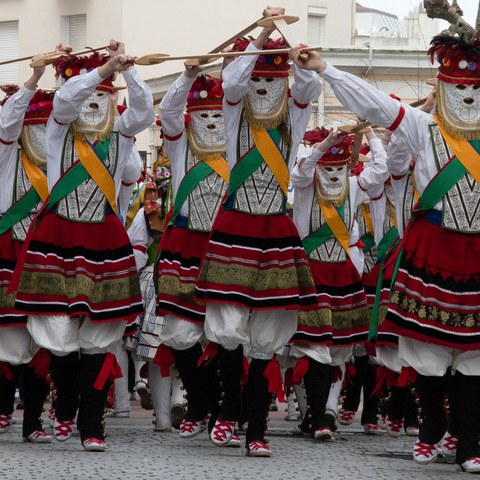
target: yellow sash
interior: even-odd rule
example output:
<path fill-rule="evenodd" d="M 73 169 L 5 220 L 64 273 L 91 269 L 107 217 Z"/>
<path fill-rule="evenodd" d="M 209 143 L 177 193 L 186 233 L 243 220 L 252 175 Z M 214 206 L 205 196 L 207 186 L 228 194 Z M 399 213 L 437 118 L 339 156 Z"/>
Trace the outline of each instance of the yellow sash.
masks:
<path fill-rule="evenodd" d="M 21 159 L 23 167 L 29 180 L 43 202 L 46 200 L 49 194 L 48 187 L 47 178 L 43 171 L 30 159 L 28 158 L 22 150 L 21 153 Z"/>
<path fill-rule="evenodd" d="M 350 243 L 350 235 L 348 230 L 343 220 L 336 209 L 333 205 L 327 206 L 323 204 L 319 204 L 323 215 L 334 236 L 350 257 L 349 245 Z"/>
<path fill-rule="evenodd" d="M 109 171 L 102 163 L 88 143 L 75 137 L 74 144 L 80 161 L 90 176 L 100 189 L 107 199 L 113 211 L 117 214 L 115 187 L 113 179 Z"/>
<path fill-rule="evenodd" d="M 211 168 L 228 184 L 229 182 L 229 169 L 227 161 L 223 157 L 219 155 L 211 156 L 204 160 L 207 165 Z"/>
<path fill-rule="evenodd" d="M 265 129 L 261 128 L 257 129 L 251 128 L 251 130 L 255 144 L 262 157 L 272 172 L 276 179 L 285 196 L 288 197 L 288 189 L 290 174 L 284 159 L 277 146 Z"/>
<path fill-rule="evenodd" d="M 361 204 L 361 208 L 363 215 L 369 233 L 373 236 L 374 236 L 374 232 L 373 223 L 369 209 L 367 208 L 365 204 Z"/>
<path fill-rule="evenodd" d="M 475 149 L 467 140 L 454 138 L 443 127 L 437 115 L 433 115 L 436 120 L 442 136 L 450 148 L 458 159 L 475 180 L 480 185 L 480 166 L 479 155 Z"/>

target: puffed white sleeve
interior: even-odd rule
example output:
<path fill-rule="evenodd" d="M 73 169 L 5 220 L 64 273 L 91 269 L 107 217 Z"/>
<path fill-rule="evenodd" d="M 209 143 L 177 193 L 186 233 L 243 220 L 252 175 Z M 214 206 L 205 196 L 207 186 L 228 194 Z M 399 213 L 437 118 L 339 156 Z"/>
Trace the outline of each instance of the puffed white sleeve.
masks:
<path fill-rule="evenodd" d="M 137 213 L 132 222 L 127 232 L 133 248 L 137 270 L 139 271 L 147 265 L 148 258 L 147 249 L 149 245 L 149 237 L 143 207 Z"/>
<path fill-rule="evenodd" d="M 195 79 L 188 77 L 183 73 L 172 84 L 160 103 L 159 108 L 159 114 L 161 122 L 162 131 L 167 135 L 173 137 L 178 135 L 183 132 L 185 126 L 184 119 L 184 110 L 188 95 Z"/>
<path fill-rule="evenodd" d="M 20 136 L 23 124 L 25 113 L 30 101 L 35 94 L 35 91 L 30 90 L 23 86 L 5 102 L 4 106 L 0 110 L 0 140 L 7 143 L 16 141 Z"/>
<path fill-rule="evenodd" d="M 153 97 L 150 89 L 146 83 L 141 79 L 135 68 L 132 68 L 122 73 L 128 88 L 128 93 L 129 107 L 120 117 L 118 121 L 118 129 L 121 134 L 128 137 L 132 137 L 139 133 L 150 126 L 155 121 L 155 117 L 153 105 Z"/>

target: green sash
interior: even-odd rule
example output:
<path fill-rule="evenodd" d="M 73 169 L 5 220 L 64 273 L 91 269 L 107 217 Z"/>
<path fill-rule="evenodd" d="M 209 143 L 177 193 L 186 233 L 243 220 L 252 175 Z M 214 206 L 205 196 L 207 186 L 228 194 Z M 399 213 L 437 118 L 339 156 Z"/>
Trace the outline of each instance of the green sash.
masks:
<path fill-rule="evenodd" d="M 327 222 L 324 225 L 304 238 L 302 242 L 308 257 L 309 254 L 328 240 L 333 237 L 333 233 Z M 343 221 L 344 216 L 344 212 L 345 206 L 344 204 L 337 208 L 338 213 Z"/>
<path fill-rule="evenodd" d="M 177 217 L 181 209 L 188 197 L 198 185 L 203 180 L 214 171 L 206 162 L 200 161 L 188 171 L 182 180 L 174 200 L 173 212 L 172 217 L 168 225 L 169 226 L 174 225 Z"/>
<path fill-rule="evenodd" d="M 230 179 L 227 197 L 228 198 L 242 185 L 244 181 L 256 171 L 260 167 L 264 160 L 257 147 L 253 146 L 251 150 L 246 153 L 235 166 L 232 170 L 230 175 Z M 277 146 L 280 142 L 281 136 L 277 128 L 268 130 L 270 136 Z"/>
<path fill-rule="evenodd" d="M 374 341 L 378 330 L 378 319 L 380 303 L 380 297 L 383 281 L 383 274 L 385 261 L 387 252 L 388 252 L 397 240 L 399 236 L 397 228 L 394 226 L 389 229 L 380 242 L 377 249 L 377 263 L 380 262 L 379 276 L 377 281 L 374 304 L 372 310 L 368 338 L 369 341 Z"/>
<path fill-rule="evenodd" d="M 362 249 L 364 253 L 367 252 L 373 248 L 375 244 L 374 238 L 372 234 L 368 233 L 367 234 L 360 238 L 360 241 L 366 245 L 362 248 Z"/>

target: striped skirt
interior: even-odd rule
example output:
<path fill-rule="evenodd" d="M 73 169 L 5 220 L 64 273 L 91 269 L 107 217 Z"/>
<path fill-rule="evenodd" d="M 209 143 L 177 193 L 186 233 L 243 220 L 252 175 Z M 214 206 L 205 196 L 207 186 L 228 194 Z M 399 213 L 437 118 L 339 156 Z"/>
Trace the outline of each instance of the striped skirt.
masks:
<path fill-rule="evenodd" d="M 205 317 L 205 305 L 201 303 L 193 296 L 199 273 L 199 268 L 206 249 L 209 236 L 209 232 L 198 232 L 175 226 L 167 229 L 163 234 L 159 245 L 160 257 L 156 267 L 157 275 L 157 315 L 171 314 L 195 323 L 203 324 Z"/>
<path fill-rule="evenodd" d="M 26 325 L 27 320 L 27 316 L 15 310 L 15 293 L 7 294 L 7 290 L 18 258 L 24 242 L 12 240 L 11 229 L 0 235 L 0 327 L 9 326 L 15 326 Z"/>
<path fill-rule="evenodd" d="M 216 219 L 201 268 L 196 291 L 197 297 L 206 302 L 213 302 L 235 304 L 254 310 L 283 309 L 296 309 L 301 310 L 315 308 L 317 301 L 313 280 L 304 249 L 295 226 L 290 218 L 285 214 L 273 215 L 251 215 L 230 210 L 226 211 L 221 209 Z"/>
<path fill-rule="evenodd" d="M 146 268 L 140 272 L 140 283 L 144 306 L 145 313 L 140 318 L 140 325 L 138 330 L 135 335 L 133 343 L 133 348 L 141 359 L 145 361 L 153 361 L 158 347 L 161 343 L 159 336 L 164 325 L 164 317 L 156 315 L 156 295 L 155 286 L 153 280 L 153 272 L 151 268 Z"/>
<path fill-rule="evenodd" d="M 70 221 L 52 213 L 47 213 L 39 222 L 32 236 L 23 260 L 15 305 L 17 309 L 26 314 L 49 315 L 86 316 L 93 322 L 127 321 L 133 324 L 136 316 L 143 312 L 143 307 L 137 270 L 131 245 L 124 227 L 116 215 L 107 213 L 104 223 L 82 223 Z"/>
<path fill-rule="evenodd" d="M 389 308 L 384 325 L 395 334 L 460 350 L 480 349 L 480 235 L 466 234 L 448 230 L 419 216 L 405 235 L 404 249 Z"/>
<path fill-rule="evenodd" d="M 365 294 L 359 273 L 350 259 L 340 263 L 331 263 L 309 260 L 316 287 L 319 309 L 309 312 L 299 312 L 299 328 L 291 341 L 303 341 L 315 343 L 315 336 L 311 333 L 314 328 L 324 328 L 331 325 L 332 342 L 334 346 L 346 346 L 365 341 L 367 337 L 369 325 L 369 313 Z"/>

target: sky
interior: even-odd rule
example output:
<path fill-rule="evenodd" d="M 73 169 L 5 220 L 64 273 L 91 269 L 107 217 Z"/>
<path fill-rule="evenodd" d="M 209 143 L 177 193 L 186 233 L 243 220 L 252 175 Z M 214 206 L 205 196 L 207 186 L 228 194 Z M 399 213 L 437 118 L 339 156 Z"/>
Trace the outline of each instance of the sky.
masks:
<path fill-rule="evenodd" d="M 400 21 L 416 6 L 422 1 L 420 0 L 357 0 L 362 6 L 377 9 L 397 15 Z M 480 0 L 458 0 L 458 3 L 464 12 L 464 18 L 470 25 L 474 26 L 478 7 Z"/>

